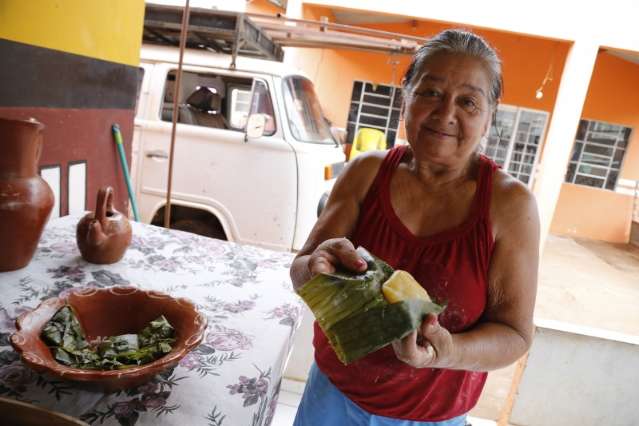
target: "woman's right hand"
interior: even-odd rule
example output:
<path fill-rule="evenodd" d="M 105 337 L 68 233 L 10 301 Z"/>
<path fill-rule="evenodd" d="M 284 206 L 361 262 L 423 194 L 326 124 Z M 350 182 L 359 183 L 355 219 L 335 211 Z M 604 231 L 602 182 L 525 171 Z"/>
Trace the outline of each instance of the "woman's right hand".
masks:
<path fill-rule="evenodd" d="M 376 175 L 380 165 L 383 161 L 384 153 L 373 151 L 358 156 L 353 160 L 348 162 L 345 168 L 338 177 L 332 189 L 325 207 L 310 233 L 307 240 L 296 256 L 292 263 L 290 273 L 293 286 L 297 290 L 316 275 L 320 273 L 333 273 L 339 267 L 356 272 L 364 272 L 367 268 L 367 264 L 357 253 L 352 243 L 346 238 L 339 237 L 352 235 L 356 227 L 361 205 Z"/>
<path fill-rule="evenodd" d="M 346 238 L 332 238 L 320 243 L 311 254 L 308 260 L 308 267 L 311 277 L 321 273 L 332 273 L 336 271 L 337 267 L 341 266 L 349 270 L 356 272 L 364 272 L 367 268 L 367 263 L 360 257 L 351 241 Z"/>

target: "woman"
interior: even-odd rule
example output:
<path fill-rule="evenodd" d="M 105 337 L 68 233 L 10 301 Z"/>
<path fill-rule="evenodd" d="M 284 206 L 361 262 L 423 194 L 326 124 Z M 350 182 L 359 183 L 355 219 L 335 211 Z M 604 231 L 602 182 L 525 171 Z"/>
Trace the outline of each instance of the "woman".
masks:
<path fill-rule="evenodd" d="M 434 299 L 447 300 L 447 309 L 438 317 L 430 314 L 416 332 L 346 367 L 340 363 L 316 322 L 314 339 L 315 359 L 296 419 L 296 425 L 464 425 L 466 413 L 476 404 L 484 384 L 487 371 L 507 366 L 522 356 L 530 346 L 533 333 L 532 319 L 536 290 L 539 236 L 538 214 L 534 198 L 525 186 L 497 168 L 493 162 L 478 154 L 481 142 L 487 135 L 502 91 L 501 64 L 494 50 L 476 34 L 450 29 L 432 38 L 416 53 L 403 80 L 404 114 L 408 147 L 398 147 L 386 152 L 375 152 L 357 157 L 337 181 L 325 209 L 292 266 L 291 275 L 296 289 L 318 273 L 333 271 L 338 265 L 359 272 L 367 267 L 353 248 L 361 245 L 396 268 L 409 271 Z"/>

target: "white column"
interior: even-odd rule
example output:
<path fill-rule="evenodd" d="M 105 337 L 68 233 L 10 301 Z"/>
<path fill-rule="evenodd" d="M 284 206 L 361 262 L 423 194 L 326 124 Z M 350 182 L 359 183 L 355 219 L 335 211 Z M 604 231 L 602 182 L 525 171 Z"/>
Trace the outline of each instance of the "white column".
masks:
<path fill-rule="evenodd" d="M 303 19 L 303 0 L 288 0 L 286 10 L 286 17 L 293 19 Z M 284 47 L 284 63 L 298 68 L 299 66 L 298 62 L 299 48 L 293 47 Z"/>
<path fill-rule="evenodd" d="M 288 0 L 286 7 L 286 16 L 290 18 L 297 19 L 303 19 L 303 0 Z"/>
<path fill-rule="evenodd" d="M 540 250 L 543 251 L 567 168 L 572 148 L 595 63 L 599 47 L 597 43 L 591 40 L 578 39 L 573 45 L 567 57 L 560 83 L 554 109 L 541 159 L 535 190 L 539 209 L 541 225 L 541 241 Z"/>

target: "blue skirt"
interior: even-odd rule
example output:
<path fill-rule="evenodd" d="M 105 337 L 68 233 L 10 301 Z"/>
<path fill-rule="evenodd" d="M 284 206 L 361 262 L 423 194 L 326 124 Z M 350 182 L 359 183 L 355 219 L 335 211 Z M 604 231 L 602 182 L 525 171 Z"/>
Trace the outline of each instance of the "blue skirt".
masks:
<path fill-rule="evenodd" d="M 466 414 L 449 420 L 436 422 L 425 422 L 395 419 L 369 413 L 355 404 L 336 388 L 313 362 L 301 401 L 297 411 L 294 426 L 431 426 L 466 426 Z"/>

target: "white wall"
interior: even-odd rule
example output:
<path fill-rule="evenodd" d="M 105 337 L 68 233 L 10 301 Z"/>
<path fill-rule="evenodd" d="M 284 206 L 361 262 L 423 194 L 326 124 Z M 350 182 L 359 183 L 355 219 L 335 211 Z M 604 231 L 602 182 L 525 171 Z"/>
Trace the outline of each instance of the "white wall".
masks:
<path fill-rule="evenodd" d="M 189 4 L 191 8 L 204 8 L 209 9 L 213 8 L 221 10 L 226 10 L 243 12 L 246 8 L 246 0 L 190 0 Z M 178 6 L 183 6 L 186 4 L 186 0 L 146 0 L 146 3 L 151 3 Z"/>
<path fill-rule="evenodd" d="M 577 2 L 549 0 L 537 0 L 533 2 L 495 0 L 467 0 L 428 2 L 421 0 L 404 0 L 400 1 L 382 0 L 303 0 L 305 4 L 312 4 L 335 8 L 345 8 L 356 10 L 449 22 L 565 40 L 588 39 L 596 40 L 601 45 L 639 52 L 639 33 L 636 29 L 639 16 L 639 0 L 608 0 L 604 2 L 597 0 L 584 0 Z"/>
<path fill-rule="evenodd" d="M 510 421 L 513 426 L 551 426 L 584 425 L 629 426 L 639 424 L 639 337 L 548 321 L 544 322 L 538 321 L 535 337 L 514 405 Z"/>

